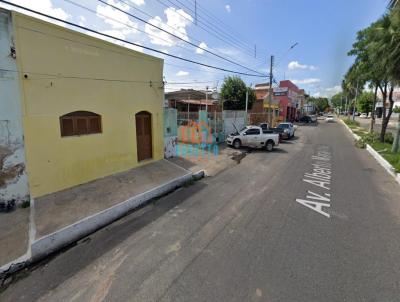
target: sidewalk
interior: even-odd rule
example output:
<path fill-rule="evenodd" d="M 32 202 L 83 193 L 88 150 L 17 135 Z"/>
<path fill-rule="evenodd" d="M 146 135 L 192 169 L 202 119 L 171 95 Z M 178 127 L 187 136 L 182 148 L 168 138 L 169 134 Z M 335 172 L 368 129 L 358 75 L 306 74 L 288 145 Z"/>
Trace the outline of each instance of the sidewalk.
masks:
<path fill-rule="evenodd" d="M 23 257 L 27 253 L 29 245 L 29 222 L 30 208 L 18 208 L 11 212 L 0 212 L 0 268 L 5 265 L 16 259 Z"/>
<path fill-rule="evenodd" d="M 192 150 L 189 152 L 185 152 L 179 156 L 168 159 L 173 163 L 177 164 L 194 173 L 203 170 L 207 176 L 213 176 L 223 171 L 224 170 L 234 166 L 245 156 L 245 149 L 237 150 L 226 146 L 226 144 L 221 144 L 217 145 L 217 150 L 212 149 L 214 148 L 206 149 L 196 148 L 195 145 L 180 143 L 177 146 L 182 150 L 182 148 Z"/>
<path fill-rule="evenodd" d="M 192 172 L 166 160 L 160 160 L 128 171 L 119 173 L 33 200 L 29 209 L 19 209 L 1 216 L 0 227 L 3 227 L 0 237 L 0 273 L 8 268 L 3 266 L 11 261 L 16 263 L 21 254 L 26 256 L 24 260 L 37 260 L 89 234 L 119 218 L 148 200 L 160 196 L 181 185 L 192 178 Z M 29 210 L 32 218 L 29 223 Z"/>

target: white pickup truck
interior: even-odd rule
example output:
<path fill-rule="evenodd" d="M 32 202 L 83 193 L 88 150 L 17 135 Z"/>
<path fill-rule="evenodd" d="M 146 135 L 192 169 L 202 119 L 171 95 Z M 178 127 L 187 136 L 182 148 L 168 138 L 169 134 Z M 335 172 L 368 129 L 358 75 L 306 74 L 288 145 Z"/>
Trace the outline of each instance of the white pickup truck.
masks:
<path fill-rule="evenodd" d="M 265 133 L 261 127 L 255 126 L 247 126 L 240 130 L 231 134 L 227 137 L 226 142 L 228 145 L 232 146 L 237 149 L 243 146 L 255 148 L 264 148 L 268 151 L 272 151 L 275 146 L 279 145 L 279 133 Z"/>

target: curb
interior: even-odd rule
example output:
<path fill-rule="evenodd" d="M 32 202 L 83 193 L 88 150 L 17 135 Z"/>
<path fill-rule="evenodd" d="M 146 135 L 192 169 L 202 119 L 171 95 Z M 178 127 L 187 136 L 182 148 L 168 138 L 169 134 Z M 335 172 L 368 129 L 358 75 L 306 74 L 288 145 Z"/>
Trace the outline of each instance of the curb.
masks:
<path fill-rule="evenodd" d="M 383 157 L 375 150 L 368 144 L 366 145 L 366 149 L 375 159 L 389 174 L 395 178 L 396 182 L 400 185 L 400 173 L 396 173 L 395 170 L 395 168 Z"/>
<path fill-rule="evenodd" d="M 395 178 L 396 182 L 400 185 L 400 173 L 396 173 L 394 167 L 382 156 L 374 149 L 368 144 L 366 144 L 366 149 L 374 158 L 389 174 Z M 340 119 L 341 122 L 353 136 L 356 140 L 360 139 L 360 137 L 352 132 L 352 130 Z"/>
<path fill-rule="evenodd" d="M 353 132 L 343 120 L 339 118 L 340 121 L 352 135 L 356 140 L 362 139 L 361 138 L 361 137 Z"/>
<path fill-rule="evenodd" d="M 122 217 L 132 210 L 142 205 L 150 200 L 163 195 L 181 186 L 192 179 L 197 180 L 204 177 L 205 173 L 202 170 L 195 173 L 190 172 L 182 176 L 176 178 L 166 183 L 130 198 L 109 208 L 84 218 L 72 224 L 58 230 L 57 231 L 30 242 L 29 251 L 26 255 L 0 267 L 0 280 L 7 275 L 17 271 L 23 268 L 29 264 L 40 260 L 62 248 L 92 233 Z"/>

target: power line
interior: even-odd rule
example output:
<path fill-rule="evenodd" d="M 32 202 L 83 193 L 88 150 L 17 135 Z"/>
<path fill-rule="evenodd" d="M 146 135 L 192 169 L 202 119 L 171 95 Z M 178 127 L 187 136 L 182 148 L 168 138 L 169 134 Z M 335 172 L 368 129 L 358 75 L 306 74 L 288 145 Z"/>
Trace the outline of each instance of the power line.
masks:
<path fill-rule="evenodd" d="M 254 56 L 254 51 L 253 46 L 249 46 L 228 33 L 225 32 L 223 28 L 221 31 L 221 27 L 217 27 L 217 26 L 214 22 L 210 28 L 209 22 L 204 18 L 205 22 L 202 22 L 202 16 L 198 13 L 178 0 L 173 0 L 184 6 L 188 10 L 195 14 L 199 22 L 195 25 L 222 41 L 227 43 L 238 49 L 245 50 L 242 52 L 256 61 L 262 62 Z M 170 0 L 165 0 L 174 5 L 179 9 L 183 10 L 184 9 Z M 189 21 L 193 23 L 193 20 L 188 19 L 187 17 L 181 14 L 177 10 L 177 13 Z M 159 0 L 156 0 L 160 3 L 166 7 L 169 7 Z M 217 34 L 216 29 L 219 29 L 219 35 Z M 204 24 L 205 28 L 198 24 Z M 212 31 L 207 30 L 206 28 L 210 29 Z M 222 34 L 222 39 L 221 37 Z"/>
<path fill-rule="evenodd" d="M 87 76 L 77 76 L 71 75 L 53 74 L 36 72 L 26 71 L 21 71 L 9 69 L 6 69 L 0 68 L 0 71 L 6 72 L 10 72 L 22 74 L 28 79 L 30 74 L 35 75 L 45 76 L 48 78 L 39 77 L 41 78 L 34 78 L 34 80 L 38 80 L 61 79 L 70 79 L 89 80 L 98 81 L 115 82 L 128 83 L 132 83 L 151 84 L 151 83 L 155 84 L 157 83 L 164 84 L 164 82 L 163 81 L 155 80 L 157 81 L 152 80 L 144 81 L 128 80 L 124 79 L 102 78 L 93 77 Z"/>
<path fill-rule="evenodd" d="M 4 0 L 0 0 L 0 2 L 5 4 L 25 10 L 57 21 L 79 28 L 96 34 L 123 42 L 135 46 L 139 47 L 161 54 L 177 59 L 191 63 L 223 71 L 237 74 L 255 77 L 267 77 L 267 75 L 260 75 L 252 74 L 236 71 L 231 70 L 220 67 L 207 64 L 199 62 L 189 59 L 166 53 L 147 46 L 145 46 L 116 37 L 108 34 L 102 33 L 87 27 L 71 22 L 34 10 Z"/>
<path fill-rule="evenodd" d="M 150 18 L 154 18 L 154 16 L 150 14 L 145 11 L 140 9 L 134 5 L 133 5 L 128 2 L 124 0 L 119 0 L 119 2 L 120 2 L 128 6 L 128 7 L 133 9 Z M 191 35 L 187 34 L 188 38 L 189 38 L 199 44 L 204 42 L 196 38 Z M 175 30 L 177 29 L 164 22 L 163 24 L 169 28 L 173 30 Z M 214 51 L 214 52 L 218 52 L 218 50 L 207 46 L 208 49 Z M 224 54 L 225 57 L 230 59 L 233 60 L 231 57 L 227 56 Z M 198 46 L 197 46 L 197 48 L 202 48 Z M 258 59 L 257 61 L 259 61 Z M 265 64 L 264 62 L 263 64 Z"/>
<path fill-rule="evenodd" d="M 234 32 L 236 30 L 233 30 L 230 26 L 223 22 L 218 18 L 212 14 L 209 10 L 204 7 L 195 0 L 191 0 L 197 3 L 197 7 L 201 10 L 203 10 L 204 14 L 212 19 L 213 19 L 228 29 L 229 29 Z M 233 34 L 239 35 L 241 35 L 237 33 L 237 32 Z M 251 42 L 247 40 L 248 43 L 252 43 Z M 244 38 L 246 40 L 243 36 L 240 37 Z"/>
<path fill-rule="evenodd" d="M 111 20 L 120 24 L 128 27 L 134 30 L 136 30 L 155 38 L 159 39 L 167 43 L 169 43 L 171 42 L 161 37 L 148 33 L 145 32 L 145 31 L 120 21 L 116 19 L 103 14 L 97 12 L 92 9 L 77 3 L 70 0 L 64 0 L 64 1 L 69 3 L 72 5 L 79 7 L 92 13 L 103 17 L 109 20 Z M 180 45 L 177 45 L 177 47 L 181 48 L 186 51 L 191 53 L 191 50 L 188 49 Z"/>
<path fill-rule="evenodd" d="M 236 43 L 225 39 L 217 34 L 215 31 L 215 29 L 211 28 L 211 31 L 207 29 L 210 27 L 206 26 L 207 28 L 204 27 L 198 24 L 197 25 L 197 26 L 205 31 L 209 34 L 222 41 L 229 44 L 234 47 L 237 48 L 239 48 L 245 51 L 248 56 L 250 52 L 251 53 L 253 52 L 243 47 L 242 47 Z M 188 18 L 184 15 L 177 11 L 175 12 L 190 22 L 194 21 Z M 163 2 L 159 0 L 155 0 L 165 7 L 169 8 L 169 6 Z M 177 5 L 175 4 L 169 0 L 166 0 L 172 4 L 173 5 Z M 177 7 L 177 8 L 182 10 L 182 8 L 178 6 Z M 249 56 L 253 57 L 252 55 Z"/>
<path fill-rule="evenodd" d="M 226 58 L 211 51 L 206 48 L 201 47 L 176 35 L 175 34 L 170 32 L 143 19 L 119 8 L 102 0 L 97 0 L 97 1 L 106 5 L 127 15 L 133 18 L 151 26 L 176 38 L 190 45 L 200 49 L 206 52 L 226 61 L 232 64 L 236 65 L 253 72 L 258 73 L 261 75 L 259 72 Z M 63 1 L 71 2 L 73 2 L 69 0 L 65 0 Z"/>
<path fill-rule="evenodd" d="M 59 39 L 64 40 L 82 45 L 111 52 L 114 52 L 120 55 L 131 57 L 132 56 L 145 60 L 152 62 L 156 62 L 158 59 L 153 58 L 149 57 L 144 57 L 141 55 L 136 55 L 136 53 L 132 52 L 128 54 L 126 53 L 121 52 L 108 48 L 102 47 L 88 43 L 85 43 L 81 41 L 68 38 L 52 33 L 45 32 L 38 30 L 21 26 L 16 26 L 19 28 L 47 36 L 51 36 Z M 201 71 L 201 67 L 197 68 L 180 65 L 164 62 L 164 65 L 171 66 L 177 68 L 196 71 Z M 220 74 L 224 74 L 226 73 L 220 71 L 214 70 L 213 69 L 209 70 L 210 68 L 207 67 L 207 73 Z"/>
<path fill-rule="evenodd" d="M 223 28 L 222 27 L 218 27 L 221 33 L 232 40 L 232 41 L 236 41 L 236 43 L 240 44 L 247 48 L 248 47 L 247 43 L 245 43 L 241 41 L 233 35 L 232 35 Z M 202 20 L 200 20 L 202 18 L 200 14 L 194 11 L 194 10 L 187 6 L 179 0 L 175 0 L 176 2 L 180 4 L 193 13 L 195 13 L 198 19 L 199 19 L 199 22 L 207 26 L 208 24 L 200 21 Z M 213 28 L 217 27 L 217 25 L 215 24 L 213 24 Z M 214 19 L 220 22 L 219 19 L 216 18 Z M 253 50 L 251 46 L 251 49 L 249 46 L 249 50 Z M 199 5 L 198 6 L 199 8 L 203 8 Z M 205 18 L 203 18 L 206 22 L 207 22 Z M 194 2 L 197 4 L 197 1 Z"/>

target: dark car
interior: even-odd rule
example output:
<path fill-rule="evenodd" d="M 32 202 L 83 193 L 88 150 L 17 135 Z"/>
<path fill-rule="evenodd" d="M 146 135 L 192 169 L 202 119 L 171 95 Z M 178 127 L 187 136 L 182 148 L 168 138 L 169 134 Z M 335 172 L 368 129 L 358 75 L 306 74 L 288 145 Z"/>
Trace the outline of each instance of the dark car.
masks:
<path fill-rule="evenodd" d="M 304 123 L 311 123 L 313 122 L 310 116 L 304 116 L 300 118 L 299 121 L 299 122 Z"/>
<path fill-rule="evenodd" d="M 271 128 L 268 123 L 261 123 L 260 122 L 259 127 L 261 127 L 263 131 L 263 133 L 278 133 L 279 135 L 279 142 L 281 142 L 283 138 L 284 129 L 276 128 Z"/>

